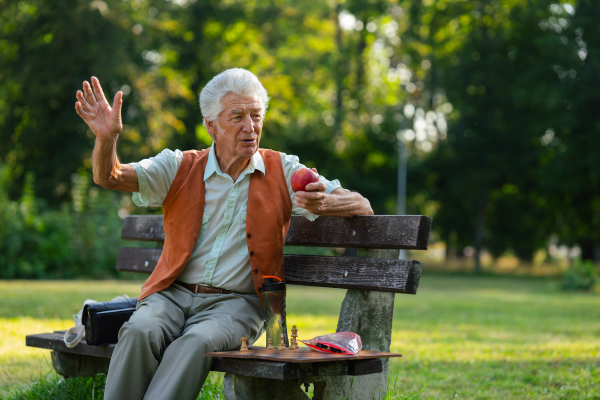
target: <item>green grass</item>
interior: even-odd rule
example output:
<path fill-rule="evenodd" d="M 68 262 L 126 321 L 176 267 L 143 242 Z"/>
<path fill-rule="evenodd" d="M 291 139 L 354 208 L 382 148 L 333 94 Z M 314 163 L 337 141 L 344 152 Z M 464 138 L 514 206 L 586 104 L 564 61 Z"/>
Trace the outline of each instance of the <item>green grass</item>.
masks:
<path fill-rule="evenodd" d="M 403 353 L 403 358 L 390 361 L 390 399 L 448 399 L 452 398 L 475 399 L 600 399 L 600 295 L 560 292 L 558 280 L 539 278 L 519 278 L 433 275 L 425 272 L 421 280 L 419 292 L 416 296 L 396 295 L 392 343 L 392 351 Z M 68 328 L 72 324 L 71 315 L 78 310 L 85 299 L 105 300 L 124 293 L 133 297 L 139 294 L 140 283 L 107 281 L 31 282 L 18 281 L 12 282 L 0 281 L 0 366 L 0 396 L 12 393 L 12 398 L 48 399 L 65 397 L 48 394 L 63 390 L 68 392 L 71 379 L 62 382 L 52 371 L 47 350 L 25 348 L 24 343 L 25 334 Z M 346 291 L 340 290 L 290 286 L 288 300 L 288 324 L 297 324 L 301 338 L 335 331 L 340 304 Z M 102 389 L 102 376 L 72 386 L 73 393 L 87 393 L 87 398 L 97 398 Z M 223 398 L 209 391 L 220 392 L 222 375 L 212 374 L 201 398 Z"/>

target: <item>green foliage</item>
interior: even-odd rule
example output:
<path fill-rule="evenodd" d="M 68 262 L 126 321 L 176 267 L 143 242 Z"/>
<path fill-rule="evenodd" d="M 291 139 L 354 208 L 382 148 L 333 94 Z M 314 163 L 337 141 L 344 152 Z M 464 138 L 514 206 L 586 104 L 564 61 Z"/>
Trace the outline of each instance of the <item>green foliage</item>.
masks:
<path fill-rule="evenodd" d="M 83 80 L 95 75 L 102 77 L 106 85 L 107 95 L 116 93 L 120 86 L 118 82 L 127 81 L 136 74 L 136 62 L 141 64 L 129 24 L 123 16 L 136 14 L 129 2 L 111 2 L 109 7 L 102 1 L 61 0 L 50 2 L 41 0 L 13 1 L 1 0 L 0 5 L 0 96 L 0 161 L 11 166 L 15 180 L 8 192 L 13 199 L 21 193 L 26 172 L 34 172 L 37 178 L 37 194 L 54 206 L 68 199 L 70 176 L 83 165 L 90 169 L 90 132 L 74 111 L 75 91 L 81 88 Z"/>
<path fill-rule="evenodd" d="M 597 3 L 585 0 L 572 3 L 538 0 L 525 3 L 507 0 L 488 0 L 475 2 L 439 1 L 411 3 L 409 13 L 409 25 L 403 37 L 413 58 L 412 69 L 421 73 L 424 90 L 410 100 L 417 107 L 438 111 L 444 107 L 434 101 L 436 96 L 444 96 L 453 105 L 446 138 L 435 141 L 433 151 L 424 161 L 426 197 L 439 205 L 435 218 L 436 229 L 444 240 L 459 251 L 466 245 L 485 246 L 495 257 L 510 249 L 521 259 L 530 260 L 535 249 L 544 247 L 552 234 L 558 234 L 562 242 L 583 247 L 585 258 L 593 258 L 594 245 L 600 242 L 597 180 L 598 161 L 595 155 L 598 151 L 593 131 L 598 124 L 598 114 L 592 112 L 600 103 L 597 91 L 593 89 L 598 86 L 598 52 L 597 20 L 600 10 Z"/>
<path fill-rule="evenodd" d="M 600 277 L 593 261 L 587 260 L 583 261 L 576 258 L 570 268 L 565 271 L 562 286 L 563 290 L 572 290 L 591 291 L 600 287 Z"/>
<path fill-rule="evenodd" d="M 73 202 L 64 203 L 58 211 L 48 208 L 43 200 L 36 198 L 34 192 L 35 181 L 32 173 L 27 174 L 20 201 L 12 201 L 7 197 L 8 188 L 13 181 L 11 168 L 0 163 L 0 266 L 0 279 L 25 278 L 29 279 L 38 278 L 110 277 L 116 275 L 115 267 L 117 252 L 121 244 L 119 233 L 122 226 L 122 220 L 117 213 L 120 200 L 115 193 L 100 191 L 95 187 L 89 188 L 89 176 L 73 174 Z"/>
<path fill-rule="evenodd" d="M 76 186 L 71 174 L 90 175 L 93 135 L 73 110 L 75 92 L 92 74 L 99 78 L 109 99 L 119 90 L 124 91 L 124 128 L 119 139 L 118 153 L 124 162 L 138 161 L 168 148 L 206 148 L 212 141 L 201 126 L 197 95 L 210 78 L 227 68 L 244 67 L 257 74 L 272 97 L 260 145 L 300 156 L 305 164 L 369 198 L 376 214 L 396 213 L 397 143 L 402 137 L 409 151 L 407 212 L 434 216 L 436 233 L 457 254 L 467 245 L 488 249 L 495 257 L 509 250 L 525 261 L 554 234 L 566 245 L 581 245 L 584 259 L 592 258 L 600 239 L 600 172 L 598 129 L 600 46 L 598 23 L 600 8 L 595 0 L 557 1 L 482 0 L 469 2 L 456 0 L 288 1 L 137 1 L 27 0 L 16 2 L 0 1 L 0 162 L 11 167 L 12 181 L 5 189 L 9 199 L 16 202 L 24 192 L 29 171 L 36 175 L 36 194 L 54 210 L 60 210 Z"/>
<path fill-rule="evenodd" d="M 0 159 L 15 170 L 15 182 L 9 190 L 13 200 L 21 192 L 26 171 L 36 173 L 39 195 L 54 207 L 67 199 L 71 173 L 82 166 L 89 171 L 93 137 L 73 109 L 75 92 L 91 74 L 99 77 L 109 98 L 119 89 L 125 90 L 123 114 L 125 126 L 119 140 L 119 155 L 128 162 L 156 154 L 165 147 L 185 149 L 205 147 L 211 143 L 199 127 L 201 123 L 196 96 L 209 79 L 226 68 L 243 67 L 256 73 L 269 91 L 271 101 L 261 145 L 300 156 L 302 161 L 329 177 L 340 179 L 343 185 L 367 195 L 380 214 L 393 211 L 395 198 L 396 152 L 397 111 L 405 93 L 386 77 L 390 56 L 382 46 L 383 32 L 364 29 L 360 31 L 341 29 L 337 15 L 347 8 L 364 22 L 391 23 L 388 1 L 352 2 L 334 7 L 322 2 L 176 2 L 109 0 L 89 3 L 76 0 L 62 0 L 52 5 L 39 0 L 28 0 L 18 4 L 8 3 L 0 13 L 5 28 L 0 31 L 0 39 L 10 52 L 0 62 L 0 103 L 7 106 L 0 109 L 0 139 L 7 145 L 0 148 Z M 54 59 L 48 67 L 42 60 Z"/>

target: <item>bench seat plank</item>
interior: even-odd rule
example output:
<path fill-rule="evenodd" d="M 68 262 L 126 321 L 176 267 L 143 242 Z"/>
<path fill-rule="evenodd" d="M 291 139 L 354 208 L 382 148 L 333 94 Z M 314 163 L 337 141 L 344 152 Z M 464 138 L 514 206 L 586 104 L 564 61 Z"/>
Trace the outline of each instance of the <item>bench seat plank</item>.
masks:
<path fill-rule="evenodd" d="M 301 285 L 351 289 L 411 294 L 416 294 L 422 267 L 420 262 L 411 260 L 324 256 L 292 255 L 284 255 L 285 277 L 287 283 Z"/>
<path fill-rule="evenodd" d="M 43 348 L 63 352 L 76 354 L 110 358 L 112 355 L 115 345 L 97 346 L 88 345 L 85 341 L 81 341 L 77 346 L 70 348 L 65 345 L 63 339 L 65 331 L 58 331 L 53 333 L 45 333 L 30 335 L 26 336 L 26 346 L 32 347 Z"/>
<path fill-rule="evenodd" d="M 259 360 L 251 360 L 224 358 L 214 358 L 211 370 L 215 371 L 260 378 L 264 378 L 281 380 L 296 379 L 318 376 L 335 376 L 348 375 L 357 376 L 381 372 L 381 360 L 376 359 L 349 361 L 336 361 L 311 364 L 305 364 Z M 116 345 L 98 346 L 91 346 L 83 341 L 73 348 L 67 348 L 63 341 L 64 331 L 51 332 L 26 336 L 26 345 L 30 347 L 49 349 L 54 351 L 87 356 L 110 358 Z"/>
<path fill-rule="evenodd" d="M 432 218 L 419 215 L 410 216 L 382 215 L 374 216 L 358 216 L 350 218 L 321 217 L 312 222 L 302 216 L 292 216 L 290 227 L 286 240 L 286 245 L 294 246 L 334 247 L 426 250 L 428 247 Z M 122 234 L 123 239 L 132 240 L 164 242 L 165 237 L 164 233 L 162 215 L 152 216 L 129 216 L 125 219 Z"/>
<path fill-rule="evenodd" d="M 346 257 L 295 255 L 284 255 L 285 277 L 287 283 L 301 285 L 379 291 L 412 294 L 416 294 L 422 265 L 419 261 L 410 260 Z M 122 247 L 119 251 L 116 269 L 121 271 L 150 273 L 154 270 L 163 249 L 157 249 Z"/>

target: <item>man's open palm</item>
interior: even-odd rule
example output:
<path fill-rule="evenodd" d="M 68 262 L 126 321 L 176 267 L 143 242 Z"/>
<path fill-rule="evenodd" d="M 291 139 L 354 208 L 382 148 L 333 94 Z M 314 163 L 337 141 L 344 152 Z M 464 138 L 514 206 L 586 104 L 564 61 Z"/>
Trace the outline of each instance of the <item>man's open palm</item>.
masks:
<path fill-rule="evenodd" d="M 99 140 L 104 140 L 116 137 L 121 131 L 123 126 L 121 117 L 122 97 L 122 91 L 118 91 L 114 98 L 113 107 L 110 106 L 104 95 L 98 79 L 95 77 L 91 78 L 93 89 L 86 80 L 83 84 L 83 92 L 78 90 L 76 96 L 78 101 L 74 104 L 78 114 L 86 123 Z"/>

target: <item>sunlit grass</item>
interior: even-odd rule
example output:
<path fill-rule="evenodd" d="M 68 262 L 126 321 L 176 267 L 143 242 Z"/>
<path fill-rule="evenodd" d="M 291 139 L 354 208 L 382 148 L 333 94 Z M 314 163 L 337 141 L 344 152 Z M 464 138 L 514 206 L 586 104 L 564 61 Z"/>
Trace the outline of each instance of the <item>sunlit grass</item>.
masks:
<path fill-rule="evenodd" d="M 77 313 L 86 299 L 109 300 L 118 295 L 127 294 L 133 298 L 139 295 L 141 283 L 137 282 L 107 281 L 0 281 L 0 397 L 10 389 L 19 388 L 43 377 L 55 375 L 52 368 L 49 351 L 25 346 L 25 335 L 67 329 L 73 325 L 72 315 Z"/>
<path fill-rule="evenodd" d="M 442 398 L 495 399 L 501 398 L 530 399 L 600 399 L 600 296 L 580 293 L 562 293 L 556 281 L 548 279 L 428 275 L 424 273 L 417 296 L 397 295 L 396 299 L 391 351 L 403 353 L 403 358 L 390 361 L 390 387 L 397 386 L 388 393 L 390 399 L 423 391 L 419 399 Z M 48 351 L 24 348 L 24 335 L 67 328 L 72 324 L 71 315 L 77 311 L 86 298 L 104 300 L 126 293 L 134 298 L 139 292 L 139 283 L 123 282 L 0 282 L 0 333 L 4 339 L 0 343 L 0 388 L 15 390 L 48 374 L 46 380 L 53 381 Z M 297 325 L 301 339 L 335 331 L 340 304 L 345 294 L 343 290 L 290 286 L 288 298 L 288 326 Z M 213 374 L 214 385 L 207 385 L 205 392 L 220 389 L 220 374 Z M 263 337 L 256 344 L 264 345 Z"/>

